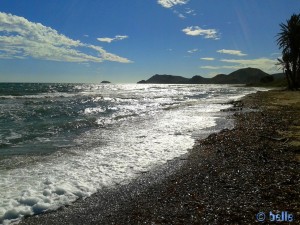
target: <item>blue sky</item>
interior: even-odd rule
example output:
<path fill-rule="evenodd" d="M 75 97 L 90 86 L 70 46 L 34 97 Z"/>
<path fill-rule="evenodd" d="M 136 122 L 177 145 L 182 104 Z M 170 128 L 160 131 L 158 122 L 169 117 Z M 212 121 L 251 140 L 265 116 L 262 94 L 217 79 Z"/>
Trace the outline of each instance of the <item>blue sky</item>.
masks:
<path fill-rule="evenodd" d="M 103 0 L 99 1 L 85 0 L 53 0 L 49 1 L 39 0 L 1 0 L 0 5 L 0 82 L 99 82 L 103 80 L 107 80 L 118 83 L 134 83 L 142 79 L 146 79 L 155 74 L 170 74 L 191 77 L 195 75 L 210 77 L 220 73 L 227 74 L 240 68 L 253 67 L 259 68 L 269 73 L 281 72 L 275 67 L 276 59 L 281 56 L 276 43 L 276 35 L 279 31 L 279 24 L 286 21 L 293 13 L 299 13 L 300 5 L 300 0 L 119 0 Z"/>

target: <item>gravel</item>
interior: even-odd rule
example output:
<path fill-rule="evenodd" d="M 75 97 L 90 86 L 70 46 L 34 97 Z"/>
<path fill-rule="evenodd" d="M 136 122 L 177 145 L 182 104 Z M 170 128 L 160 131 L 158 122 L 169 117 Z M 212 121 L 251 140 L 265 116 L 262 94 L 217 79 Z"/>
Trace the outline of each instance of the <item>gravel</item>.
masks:
<path fill-rule="evenodd" d="M 300 148 L 289 144 L 291 138 L 283 135 L 295 121 L 295 115 L 299 115 L 299 108 L 292 104 L 283 106 L 270 107 L 270 102 L 277 92 L 260 92 L 248 96 L 233 104 L 233 108 L 228 113 L 235 121 L 235 127 L 231 130 L 226 129 L 216 134 L 212 134 L 204 140 L 198 140 L 189 154 L 174 160 L 162 167 L 144 174 L 129 184 L 117 186 L 111 189 L 104 189 L 88 198 L 79 200 L 70 206 L 64 207 L 56 211 L 25 218 L 20 224 L 39 224 L 253 224 L 257 223 L 256 217 L 257 213 L 262 212 L 266 213 L 266 223 L 269 219 L 269 211 L 275 214 L 285 211 L 293 215 L 293 222 L 299 222 L 300 210 L 300 170 L 298 157 Z"/>

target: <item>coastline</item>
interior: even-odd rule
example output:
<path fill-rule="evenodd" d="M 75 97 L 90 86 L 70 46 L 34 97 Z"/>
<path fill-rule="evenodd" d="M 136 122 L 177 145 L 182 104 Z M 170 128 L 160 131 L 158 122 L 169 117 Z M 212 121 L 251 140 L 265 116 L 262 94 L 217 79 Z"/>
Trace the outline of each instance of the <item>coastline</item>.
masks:
<path fill-rule="evenodd" d="M 235 128 L 231 130 L 224 130 L 205 139 L 198 141 L 190 153 L 170 162 L 164 168 L 160 168 L 142 176 L 131 184 L 124 185 L 99 192 L 86 199 L 80 200 L 68 207 L 64 207 L 56 211 L 29 217 L 22 220 L 19 224 L 152 224 L 251 224 L 256 222 L 256 214 L 260 212 L 281 211 L 287 211 L 293 214 L 296 220 L 300 215 L 299 146 L 299 136 L 295 137 L 295 133 L 299 132 L 300 119 L 300 92 L 291 92 L 269 91 L 249 95 L 234 104 L 236 110 L 232 116 L 235 120 Z M 287 94 L 295 96 L 294 102 Z M 297 106 L 295 99 L 299 101 Z"/>

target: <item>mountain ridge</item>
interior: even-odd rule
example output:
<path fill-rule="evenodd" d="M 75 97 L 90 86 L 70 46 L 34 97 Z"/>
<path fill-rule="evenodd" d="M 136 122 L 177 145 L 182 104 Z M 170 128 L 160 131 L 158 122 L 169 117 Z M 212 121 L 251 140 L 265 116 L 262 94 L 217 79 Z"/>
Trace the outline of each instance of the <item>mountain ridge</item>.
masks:
<path fill-rule="evenodd" d="M 141 84 L 143 83 L 148 84 L 245 84 L 260 83 L 264 80 L 270 80 L 275 79 L 271 75 L 259 69 L 255 68 L 248 68 L 243 68 L 235 71 L 227 75 L 225 74 L 218 74 L 211 78 L 206 78 L 199 75 L 196 75 L 191 78 L 186 78 L 181 76 L 169 75 L 164 74 L 164 75 L 155 74 L 147 80 L 144 80 L 137 82 Z M 266 77 L 269 78 L 270 79 L 266 79 Z"/>

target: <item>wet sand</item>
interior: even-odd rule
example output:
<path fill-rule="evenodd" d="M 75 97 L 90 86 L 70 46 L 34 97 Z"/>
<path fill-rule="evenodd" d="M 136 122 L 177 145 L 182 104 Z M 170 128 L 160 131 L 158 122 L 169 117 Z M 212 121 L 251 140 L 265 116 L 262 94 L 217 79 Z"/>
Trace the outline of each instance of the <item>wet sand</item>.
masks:
<path fill-rule="evenodd" d="M 233 103 L 234 107 L 230 110 L 229 114 L 235 121 L 235 128 L 231 130 L 224 130 L 203 140 L 199 140 L 189 154 L 171 161 L 163 167 L 144 174 L 129 184 L 116 186 L 112 189 L 104 189 L 88 198 L 79 200 L 73 204 L 55 211 L 23 219 L 20 224 L 150 224 L 257 224 L 256 214 L 263 211 L 266 215 L 265 223 L 270 223 L 269 212 L 276 214 L 285 211 L 293 215 L 293 224 L 299 224 L 300 220 L 300 102 L 300 92 L 269 91 L 248 95 L 240 101 Z"/>

